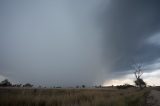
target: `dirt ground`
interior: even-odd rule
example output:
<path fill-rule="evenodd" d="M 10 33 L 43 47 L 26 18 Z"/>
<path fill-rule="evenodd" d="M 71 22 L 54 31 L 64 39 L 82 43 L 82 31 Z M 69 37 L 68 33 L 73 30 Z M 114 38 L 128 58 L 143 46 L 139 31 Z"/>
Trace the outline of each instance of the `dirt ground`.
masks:
<path fill-rule="evenodd" d="M 147 99 L 147 106 L 160 106 L 160 91 L 155 90 L 151 90 L 151 91 L 148 96 Z"/>

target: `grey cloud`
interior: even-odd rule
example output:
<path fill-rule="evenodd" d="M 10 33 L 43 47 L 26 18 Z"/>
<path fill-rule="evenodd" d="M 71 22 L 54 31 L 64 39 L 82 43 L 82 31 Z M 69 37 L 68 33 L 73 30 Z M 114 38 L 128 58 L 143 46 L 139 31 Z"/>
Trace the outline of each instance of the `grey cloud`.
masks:
<path fill-rule="evenodd" d="M 15 81 L 19 81 L 23 83 L 28 82 L 38 85 L 39 84 L 49 86 L 72 86 L 84 84 L 91 85 L 95 82 L 101 82 L 103 78 L 99 77 L 103 74 L 101 71 L 101 37 L 95 25 L 95 11 L 100 2 L 97 2 L 97 0 L 92 1 L 88 0 L 84 2 L 80 1 L 75 2 L 71 0 L 67 1 L 66 0 L 58 1 L 60 0 L 50 1 L 37 0 L 33 1 L 0 1 L 0 14 L 2 18 L 0 20 L 1 25 L 0 34 L 0 42 L 1 40 L 0 50 L 3 52 L 0 52 L 1 61 L 0 59 L 0 75 L 3 75 Z"/>
<path fill-rule="evenodd" d="M 122 71 L 130 69 L 132 64 L 139 62 L 146 64 L 149 64 L 150 62 L 154 62 L 154 60 L 160 57 L 160 48 L 158 45 L 154 45 L 147 43 L 147 39 L 160 31 L 160 20 L 159 22 L 160 16 L 159 12 L 160 10 L 160 1 L 158 0 L 112 0 L 114 1 L 110 1 L 110 5 L 109 5 L 101 16 L 102 21 L 101 25 L 102 25 L 105 32 L 104 36 L 105 40 L 104 39 L 105 44 L 104 48 L 106 48 L 105 51 L 107 61 L 106 62 L 110 68 L 111 71 Z"/>
<path fill-rule="evenodd" d="M 155 34 L 154 36 L 152 36 L 148 39 L 148 43 L 158 45 L 160 45 L 159 38 L 160 40 L 160 33 Z"/>

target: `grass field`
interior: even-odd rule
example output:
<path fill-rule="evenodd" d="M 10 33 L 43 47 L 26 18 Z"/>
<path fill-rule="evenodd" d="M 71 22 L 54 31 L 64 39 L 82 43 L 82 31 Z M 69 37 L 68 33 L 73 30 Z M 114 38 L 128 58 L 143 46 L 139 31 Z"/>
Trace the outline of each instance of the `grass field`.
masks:
<path fill-rule="evenodd" d="M 141 91 L 134 88 L 125 90 L 119 90 L 115 88 L 110 89 L 106 88 L 100 89 L 56 89 L 36 89 L 12 88 L 0 88 L 0 106 L 145 106 L 145 95 L 148 90 L 143 90 Z"/>

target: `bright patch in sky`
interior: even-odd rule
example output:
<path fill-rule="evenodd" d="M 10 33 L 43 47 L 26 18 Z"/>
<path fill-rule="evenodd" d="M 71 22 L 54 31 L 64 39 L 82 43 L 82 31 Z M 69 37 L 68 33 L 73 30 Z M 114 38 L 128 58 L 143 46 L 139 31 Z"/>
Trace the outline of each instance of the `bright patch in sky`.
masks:
<path fill-rule="evenodd" d="M 127 84 L 131 84 L 134 85 L 134 82 L 135 78 L 134 74 L 129 74 L 120 78 L 115 79 L 107 80 L 103 83 L 103 86 L 119 85 Z M 156 86 L 154 85 L 159 86 L 160 84 L 160 68 L 159 70 L 155 70 L 149 73 L 144 73 L 142 76 L 142 77 L 147 84 L 147 85 Z"/>
<path fill-rule="evenodd" d="M 4 80 L 6 78 L 4 76 L 0 75 L 0 81 Z"/>
<path fill-rule="evenodd" d="M 150 37 L 147 41 L 148 43 L 153 44 L 160 45 L 160 33 L 159 33 L 155 34 L 155 35 Z"/>

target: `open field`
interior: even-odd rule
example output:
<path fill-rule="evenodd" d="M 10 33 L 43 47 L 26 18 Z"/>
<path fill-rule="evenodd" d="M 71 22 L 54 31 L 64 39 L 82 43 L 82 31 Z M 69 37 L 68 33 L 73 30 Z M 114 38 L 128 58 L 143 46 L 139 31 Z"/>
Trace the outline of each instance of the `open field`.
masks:
<path fill-rule="evenodd" d="M 16 88 L 0 88 L 0 106 L 145 106 L 145 95 L 150 91 L 149 89 L 141 90 L 141 91 L 135 88 L 119 90 L 115 88 L 110 88 L 94 89 L 34 89 Z"/>

